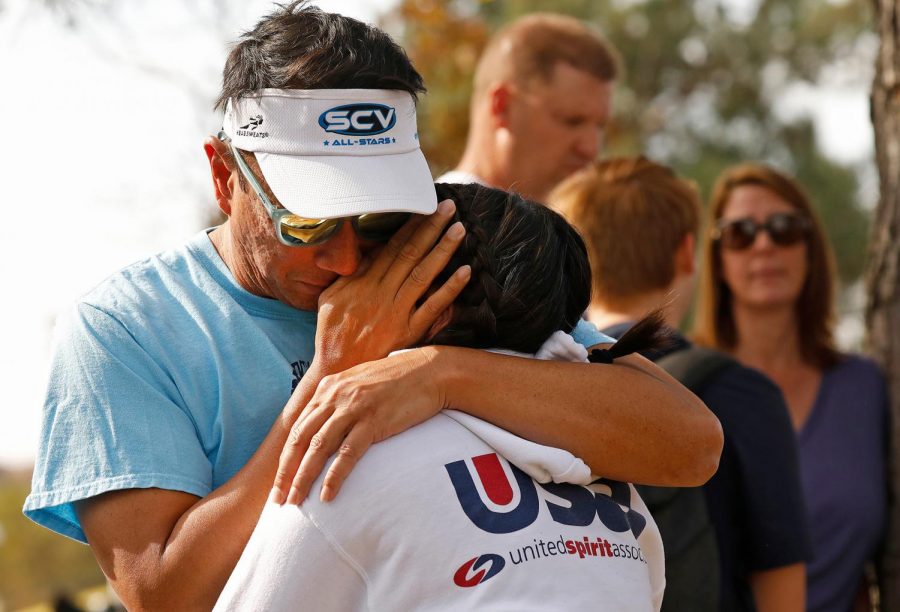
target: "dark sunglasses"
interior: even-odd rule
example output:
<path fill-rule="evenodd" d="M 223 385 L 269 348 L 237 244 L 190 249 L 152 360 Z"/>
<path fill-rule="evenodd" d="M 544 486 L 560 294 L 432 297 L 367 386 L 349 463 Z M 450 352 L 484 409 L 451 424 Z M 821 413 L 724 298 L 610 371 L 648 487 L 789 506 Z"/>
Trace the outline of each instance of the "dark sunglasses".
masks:
<path fill-rule="evenodd" d="M 283 208 L 277 207 L 271 202 L 261 185 L 239 152 L 225 133 L 220 131 L 219 139 L 228 143 L 241 173 L 250 184 L 255 194 L 266 210 L 273 222 L 279 242 L 288 246 L 317 246 L 323 244 L 337 232 L 345 220 L 349 220 L 360 239 L 364 241 L 382 243 L 387 242 L 393 235 L 412 215 L 407 212 L 390 212 L 365 214 L 357 216 L 326 219 L 317 219 L 303 218 Z"/>
<path fill-rule="evenodd" d="M 769 236 L 774 244 L 785 247 L 794 245 L 806 238 L 811 228 L 811 224 L 808 218 L 794 213 L 776 213 L 771 215 L 763 223 L 758 223 L 751 218 L 745 218 L 733 220 L 720 220 L 712 232 L 712 239 L 717 242 L 723 247 L 732 250 L 741 250 L 749 248 L 755 241 L 757 234 L 761 231 L 765 231 Z"/>

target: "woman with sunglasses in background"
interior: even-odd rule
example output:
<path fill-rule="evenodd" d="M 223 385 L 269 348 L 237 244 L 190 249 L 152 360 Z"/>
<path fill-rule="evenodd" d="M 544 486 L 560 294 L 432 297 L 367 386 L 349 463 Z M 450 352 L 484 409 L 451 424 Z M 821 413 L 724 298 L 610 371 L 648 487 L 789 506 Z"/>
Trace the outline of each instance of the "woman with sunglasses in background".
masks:
<path fill-rule="evenodd" d="M 812 544 L 807 570 L 807 604 L 808 610 L 846 612 L 863 601 L 866 563 L 872 560 L 884 534 L 886 495 L 887 400 L 884 379 L 873 362 L 859 356 L 840 353 L 835 346 L 833 331 L 835 270 L 833 256 L 821 224 L 804 192 L 791 178 L 760 164 L 742 164 L 726 170 L 715 183 L 710 206 L 711 228 L 703 243 L 704 257 L 695 332 L 695 341 L 728 352 L 746 365 L 763 371 L 782 389 L 797 438 L 802 483 Z"/>

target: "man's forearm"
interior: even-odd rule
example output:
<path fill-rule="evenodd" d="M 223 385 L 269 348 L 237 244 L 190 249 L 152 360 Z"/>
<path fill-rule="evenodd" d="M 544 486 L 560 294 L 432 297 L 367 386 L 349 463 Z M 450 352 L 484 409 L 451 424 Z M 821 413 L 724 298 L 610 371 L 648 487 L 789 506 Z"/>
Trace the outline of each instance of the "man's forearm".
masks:
<path fill-rule="evenodd" d="M 596 474 L 618 480 L 665 486 L 699 486 L 716 471 L 723 442 L 721 428 L 716 418 L 697 397 L 659 368 L 641 357 L 629 356 L 609 365 L 568 363 L 518 358 L 486 352 L 449 347 L 428 347 L 423 350 L 432 352 L 435 375 L 440 377 L 448 406 L 468 412 L 530 440 L 568 450 L 583 459 Z"/>
<path fill-rule="evenodd" d="M 236 564 L 254 528 L 271 490 L 280 455 L 293 423 L 311 397 L 324 374 L 314 366 L 304 376 L 295 392 L 257 451 L 240 471 L 224 485 L 199 501 L 177 522 L 167 543 L 164 557 L 175 566 L 180 577 L 176 577 L 188 590 L 199 585 L 209 585 L 203 603 L 212 606 Z M 186 573 L 180 560 L 187 561 L 198 574 Z M 201 575 L 206 573 L 210 575 L 205 579 Z"/>
<path fill-rule="evenodd" d="M 291 425 L 314 392 L 323 375 L 312 367 L 304 377 L 279 419 L 275 422 L 261 445 L 244 467 L 228 481 L 201 500 L 184 493 L 154 489 L 130 490 L 110 493 L 79 503 L 78 512 L 98 561 L 129 609 L 210 609 L 237 562 L 253 530 L 271 489 L 279 458 Z"/>

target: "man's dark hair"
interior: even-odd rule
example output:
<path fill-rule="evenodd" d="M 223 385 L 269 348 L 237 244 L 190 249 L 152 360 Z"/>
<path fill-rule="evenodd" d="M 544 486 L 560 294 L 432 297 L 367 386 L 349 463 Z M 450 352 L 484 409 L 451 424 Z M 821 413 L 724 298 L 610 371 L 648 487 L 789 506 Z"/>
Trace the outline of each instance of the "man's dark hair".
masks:
<path fill-rule="evenodd" d="M 591 278 L 586 248 L 580 236 L 560 215 L 545 207 L 514 194 L 476 184 L 439 184 L 435 186 L 439 200 L 452 199 L 456 205 L 456 216 L 466 228 L 466 236 L 445 269 L 434 281 L 434 286 L 441 286 L 459 266 L 467 264 L 473 268 L 469 283 L 456 300 L 451 323 L 432 339 L 430 343 L 483 348 L 502 348 L 533 354 L 552 333 L 558 330 L 571 332 L 590 302 Z"/>
<path fill-rule="evenodd" d="M 245 32 L 230 53 L 223 71 L 223 86 L 215 106 L 222 109 L 230 98 L 237 99 L 253 91 L 265 88 L 315 89 L 389 89 L 406 91 L 414 96 L 425 91 L 422 78 L 412 65 L 404 50 L 380 29 L 351 18 L 323 11 L 304 0 L 299 0 L 285 5 L 278 5 L 278 9 L 258 22 L 252 30 Z"/>

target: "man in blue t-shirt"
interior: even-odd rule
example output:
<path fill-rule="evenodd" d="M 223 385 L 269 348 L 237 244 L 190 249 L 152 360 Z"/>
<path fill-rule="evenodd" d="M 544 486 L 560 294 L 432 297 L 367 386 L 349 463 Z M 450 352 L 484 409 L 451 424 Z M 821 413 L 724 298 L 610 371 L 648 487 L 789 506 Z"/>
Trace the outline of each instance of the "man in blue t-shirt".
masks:
<path fill-rule="evenodd" d="M 675 336 L 671 347 L 651 358 L 674 365 L 673 357 L 691 358 L 685 378 L 721 422 L 726 442 L 717 473 L 701 490 L 637 487 L 659 525 L 666 553 L 667 586 L 662 611 L 752 611 L 785 612 L 805 609 L 805 561 L 809 546 L 794 436 L 784 401 L 777 387 L 762 374 L 724 356 L 699 352 L 675 330 L 690 306 L 695 266 L 694 249 L 699 226 L 699 198 L 694 188 L 665 167 L 641 157 L 602 161 L 565 181 L 553 194 L 549 203 L 579 229 L 588 245 L 593 277 L 592 299 L 588 319 L 614 338 L 622 335 L 632 324 L 650 311 L 665 307 L 665 317 Z"/>
<path fill-rule="evenodd" d="M 434 292 L 427 291 L 466 232 L 459 223 L 446 227 L 455 210 L 451 201 L 437 205 L 430 174 L 418 145 L 414 98 L 423 83 L 402 50 L 383 32 L 359 22 L 295 2 L 277 9 L 244 35 L 227 59 L 218 106 L 225 109 L 222 132 L 204 141 L 216 202 L 229 219 L 222 225 L 199 234 L 182 247 L 150 257 L 117 272 L 84 297 L 59 324 L 45 406 L 41 445 L 25 513 L 37 522 L 90 545 L 104 571 L 128 608 L 194 609 L 211 607 L 246 543 L 267 497 L 300 503 L 329 457 L 336 452 L 318 496 L 329 501 L 365 448 L 453 406 L 535 441 L 572 451 L 600 474 L 618 480 L 683 485 L 700 484 L 713 473 L 722 442 L 718 422 L 695 398 L 647 361 L 633 355 L 608 366 L 538 362 L 460 348 L 431 346 L 388 355 L 421 339 L 466 283 L 471 273 L 464 265 Z M 610 340 L 584 323 L 572 333 L 586 347 Z"/>

